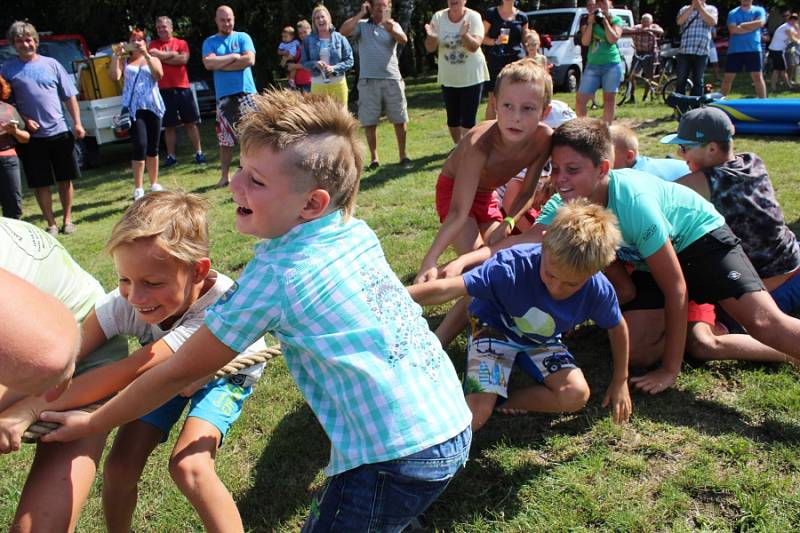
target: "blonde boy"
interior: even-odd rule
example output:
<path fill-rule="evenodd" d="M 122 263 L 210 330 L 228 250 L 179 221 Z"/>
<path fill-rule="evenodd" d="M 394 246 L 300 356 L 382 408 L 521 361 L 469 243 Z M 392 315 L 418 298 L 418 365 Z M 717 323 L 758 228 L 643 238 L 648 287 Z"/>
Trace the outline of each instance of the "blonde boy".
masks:
<path fill-rule="evenodd" d="M 96 301 L 94 308 L 82 322 L 80 358 L 118 335 L 136 336 L 143 347 L 126 358 L 78 376 L 59 400 L 49 404 L 37 397 L 17 404 L 3 413 L 3 421 L 17 437 L 44 410 L 75 408 L 108 397 L 172 356 L 202 324 L 207 308 L 228 290 L 234 281 L 210 268 L 208 256 L 207 204 L 198 196 L 175 191 L 153 193 L 134 203 L 116 224 L 107 247 L 113 258 L 120 287 Z M 189 413 L 172 453 L 169 470 L 178 487 L 196 508 L 207 530 L 243 531 L 242 523 L 233 499 L 214 471 L 214 455 L 230 425 L 238 418 L 243 403 L 264 368 L 263 364 L 226 379 L 207 382 L 210 372 L 151 407 L 156 409 L 143 418 L 121 427 L 105 465 L 102 502 L 109 531 L 130 531 L 135 505 L 138 479 L 152 450 L 167 437 L 187 403 L 191 402 Z M 73 442 L 41 445 L 24 488 L 12 529 L 16 531 L 73 531 L 80 511 L 88 495 L 105 441 L 106 431 Z M 255 351 L 264 348 L 263 339 L 257 339 L 241 351 Z"/>
<path fill-rule="evenodd" d="M 481 246 L 484 241 L 495 242 L 511 232 L 517 220 L 523 217 L 532 198 L 541 171 L 549 157 L 551 129 L 540 122 L 549 110 L 552 93 L 552 81 L 547 71 L 529 57 L 507 65 L 498 76 L 495 93 L 497 98 L 497 119 L 482 122 L 470 130 L 459 142 L 445 163 L 436 184 L 436 208 L 442 224 L 429 250 L 425 256 L 416 279 L 416 283 L 437 279 L 437 260 L 451 243 L 459 255 Z M 524 168 L 528 168 L 522 193 L 515 199 L 508 217 L 503 218 L 496 199 L 493 195 L 494 189 L 505 184 Z"/>
<path fill-rule="evenodd" d="M 631 405 L 627 384 L 628 350 L 628 332 L 621 315 L 613 287 L 600 271 L 612 261 L 621 238 L 614 215 L 602 208 L 584 201 L 575 201 L 561 208 L 541 244 L 520 245 L 502 251 L 465 275 L 423 283 L 407 288 L 416 302 L 423 304 L 436 304 L 467 295 L 473 298 L 469 308 L 471 329 L 467 352 L 467 373 L 464 386 L 473 416 L 473 431 L 480 429 L 493 412 L 498 396 L 506 398 L 501 410 L 505 412 L 572 412 L 583 408 L 589 397 L 589 386 L 571 354 L 561 342 L 560 334 L 589 319 L 608 330 L 613 355 L 614 375 L 603 402 L 612 406 L 615 421 L 624 422 L 630 417 Z M 508 393 L 508 386 L 511 370 L 516 364 L 539 383 Z"/>
<path fill-rule="evenodd" d="M 376 236 L 365 223 L 352 217 L 362 165 L 357 121 L 334 100 L 320 94 L 304 98 L 295 92 L 273 90 L 255 98 L 256 108 L 239 123 L 242 168 L 234 178 L 231 189 L 236 206 L 238 231 L 264 238 L 236 284 L 208 314 L 205 324 L 170 361 L 150 372 L 95 413 L 51 413 L 47 416 L 67 423 L 61 430 L 51 434 L 51 440 L 71 439 L 92 432 L 103 431 L 137 416 L 200 377 L 225 364 L 243 347 L 268 331 L 280 340 L 286 363 L 332 444 L 327 484 L 315 499 L 303 531 L 400 531 L 431 504 L 466 461 L 471 438 L 470 415 L 452 365 L 414 303 L 388 265 Z"/>
<path fill-rule="evenodd" d="M 686 162 L 680 159 L 660 158 L 652 158 L 640 154 L 638 138 L 633 130 L 623 125 L 615 124 L 609 127 L 613 148 L 613 169 L 631 168 L 654 175 L 666 181 L 674 181 L 689 174 L 690 170 Z"/>

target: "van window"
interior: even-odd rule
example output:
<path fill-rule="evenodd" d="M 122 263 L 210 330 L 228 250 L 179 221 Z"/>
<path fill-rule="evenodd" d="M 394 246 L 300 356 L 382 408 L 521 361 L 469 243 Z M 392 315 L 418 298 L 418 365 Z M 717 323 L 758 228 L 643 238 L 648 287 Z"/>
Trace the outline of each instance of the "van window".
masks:
<path fill-rule="evenodd" d="M 529 27 L 536 30 L 540 35 L 549 34 L 554 41 L 559 40 L 566 40 L 570 38 L 570 34 L 574 18 L 574 12 L 550 13 L 534 13 L 528 13 Z"/>

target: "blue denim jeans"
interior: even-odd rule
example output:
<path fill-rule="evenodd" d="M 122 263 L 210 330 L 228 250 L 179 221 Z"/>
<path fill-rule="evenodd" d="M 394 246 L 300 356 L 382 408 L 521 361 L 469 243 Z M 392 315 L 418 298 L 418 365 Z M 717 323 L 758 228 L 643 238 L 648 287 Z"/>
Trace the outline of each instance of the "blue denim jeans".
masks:
<path fill-rule="evenodd" d="M 625 65 L 621 62 L 602 65 L 587 65 L 584 69 L 578 92 L 584 94 L 594 94 L 598 88 L 602 87 L 603 93 L 617 93 L 625 73 Z"/>
<path fill-rule="evenodd" d="M 400 532 L 415 518 L 424 512 L 446 488 L 452 478 L 464 465 L 468 457 L 472 434 L 468 426 L 462 433 L 448 440 L 417 453 L 399 459 L 360 466 L 329 478 L 324 486 L 313 498 L 309 516 L 302 529 L 302 533 L 337 532 L 365 533 L 370 532 Z"/>
<path fill-rule="evenodd" d="M 4 157 L 0 157 L 0 205 L 2 208 L 2 216 L 7 218 L 20 219 L 22 215 L 22 203 L 20 173 L 20 166 L 17 156 L 8 156 Z"/>

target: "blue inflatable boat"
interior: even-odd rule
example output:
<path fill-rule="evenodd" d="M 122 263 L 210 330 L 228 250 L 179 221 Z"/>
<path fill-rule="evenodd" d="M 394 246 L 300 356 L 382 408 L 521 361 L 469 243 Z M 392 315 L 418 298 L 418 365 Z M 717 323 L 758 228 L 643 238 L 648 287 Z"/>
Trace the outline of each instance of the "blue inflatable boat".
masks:
<path fill-rule="evenodd" d="M 786 99 L 775 98 L 771 99 L 745 99 L 725 100 L 719 93 L 700 96 L 689 96 L 673 93 L 667 100 L 667 104 L 674 108 L 680 115 L 691 109 L 703 106 L 712 106 L 723 110 L 732 120 L 736 129 L 736 133 L 751 134 L 786 135 L 800 135 L 800 99 L 796 98 Z"/>

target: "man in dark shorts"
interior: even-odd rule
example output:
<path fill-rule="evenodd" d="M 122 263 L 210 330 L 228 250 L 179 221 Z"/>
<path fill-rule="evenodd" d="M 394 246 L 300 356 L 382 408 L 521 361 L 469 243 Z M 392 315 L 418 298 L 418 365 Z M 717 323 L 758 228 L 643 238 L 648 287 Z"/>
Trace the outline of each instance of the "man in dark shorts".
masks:
<path fill-rule="evenodd" d="M 159 82 L 159 87 L 166 109 L 162 122 L 165 129 L 164 137 L 167 151 L 167 156 L 162 167 L 167 168 L 177 165 L 176 150 L 176 127 L 182 123 L 195 151 L 195 162 L 199 164 L 207 163 L 202 150 L 198 127 L 199 115 L 189 83 L 186 65 L 190 54 L 187 41 L 173 37 L 173 24 L 168 16 L 161 16 L 156 19 L 156 28 L 159 38 L 150 42 L 149 49 L 151 55 L 160 59 L 163 66 L 164 75 Z"/>
<path fill-rule="evenodd" d="M 252 95 L 257 93 L 251 67 L 255 64 L 255 50 L 252 39 L 247 33 L 234 31 L 234 14 L 230 7 L 224 5 L 217 8 L 215 21 L 219 32 L 205 40 L 202 49 L 204 68 L 213 72 L 217 100 L 216 130 L 219 144 L 221 175 L 217 187 L 226 187 L 229 183 L 229 170 L 236 139 L 234 127 L 241 117 L 243 111 L 252 106 Z"/>
<path fill-rule="evenodd" d="M 71 218 L 73 195 L 73 180 L 80 177 L 80 171 L 73 152 L 75 139 L 82 139 L 86 134 L 81 122 L 76 96 L 77 90 L 70 76 L 57 60 L 37 54 L 39 39 L 35 27 L 27 22 L 16 21 L 8 29 L 8 39 L 17 52 L 17 57 L 10 59 L 4 64 L 0 73 L 11 84 L 17 109 L 25 121 L 25 127 L 31 134 L 30 143 L 22 148 L 20 154 L 29 188 L 34 189 L 36 198 L 47 224 L 47 232 L 55 236 L 59 230 L 54 216 L 50 188 L 51 184 L 57 183 L 63 214 L 62 233 L 69 234 L 76 230 Z M 62 101 L 71 116 L 73 123 L 73 132 L 69 130 L 62 108 Z"/>
<path fill-rule="evenodd" d="M 763 7 L 753 5 L 753 0 L 740 0 L 741 5 L 731 10 L 728 15 L 727 24 L 730 35 L 725 70 L 721 91 L 725 96 L 729 93 L 734 79 L 737 73 L 743 70 L 750 73 L 758 98 L 767 98 L 766 87 L 763 75 L 763 61 L 761 37 L 761 29 L 766 23 L 766 12 Z"/>

